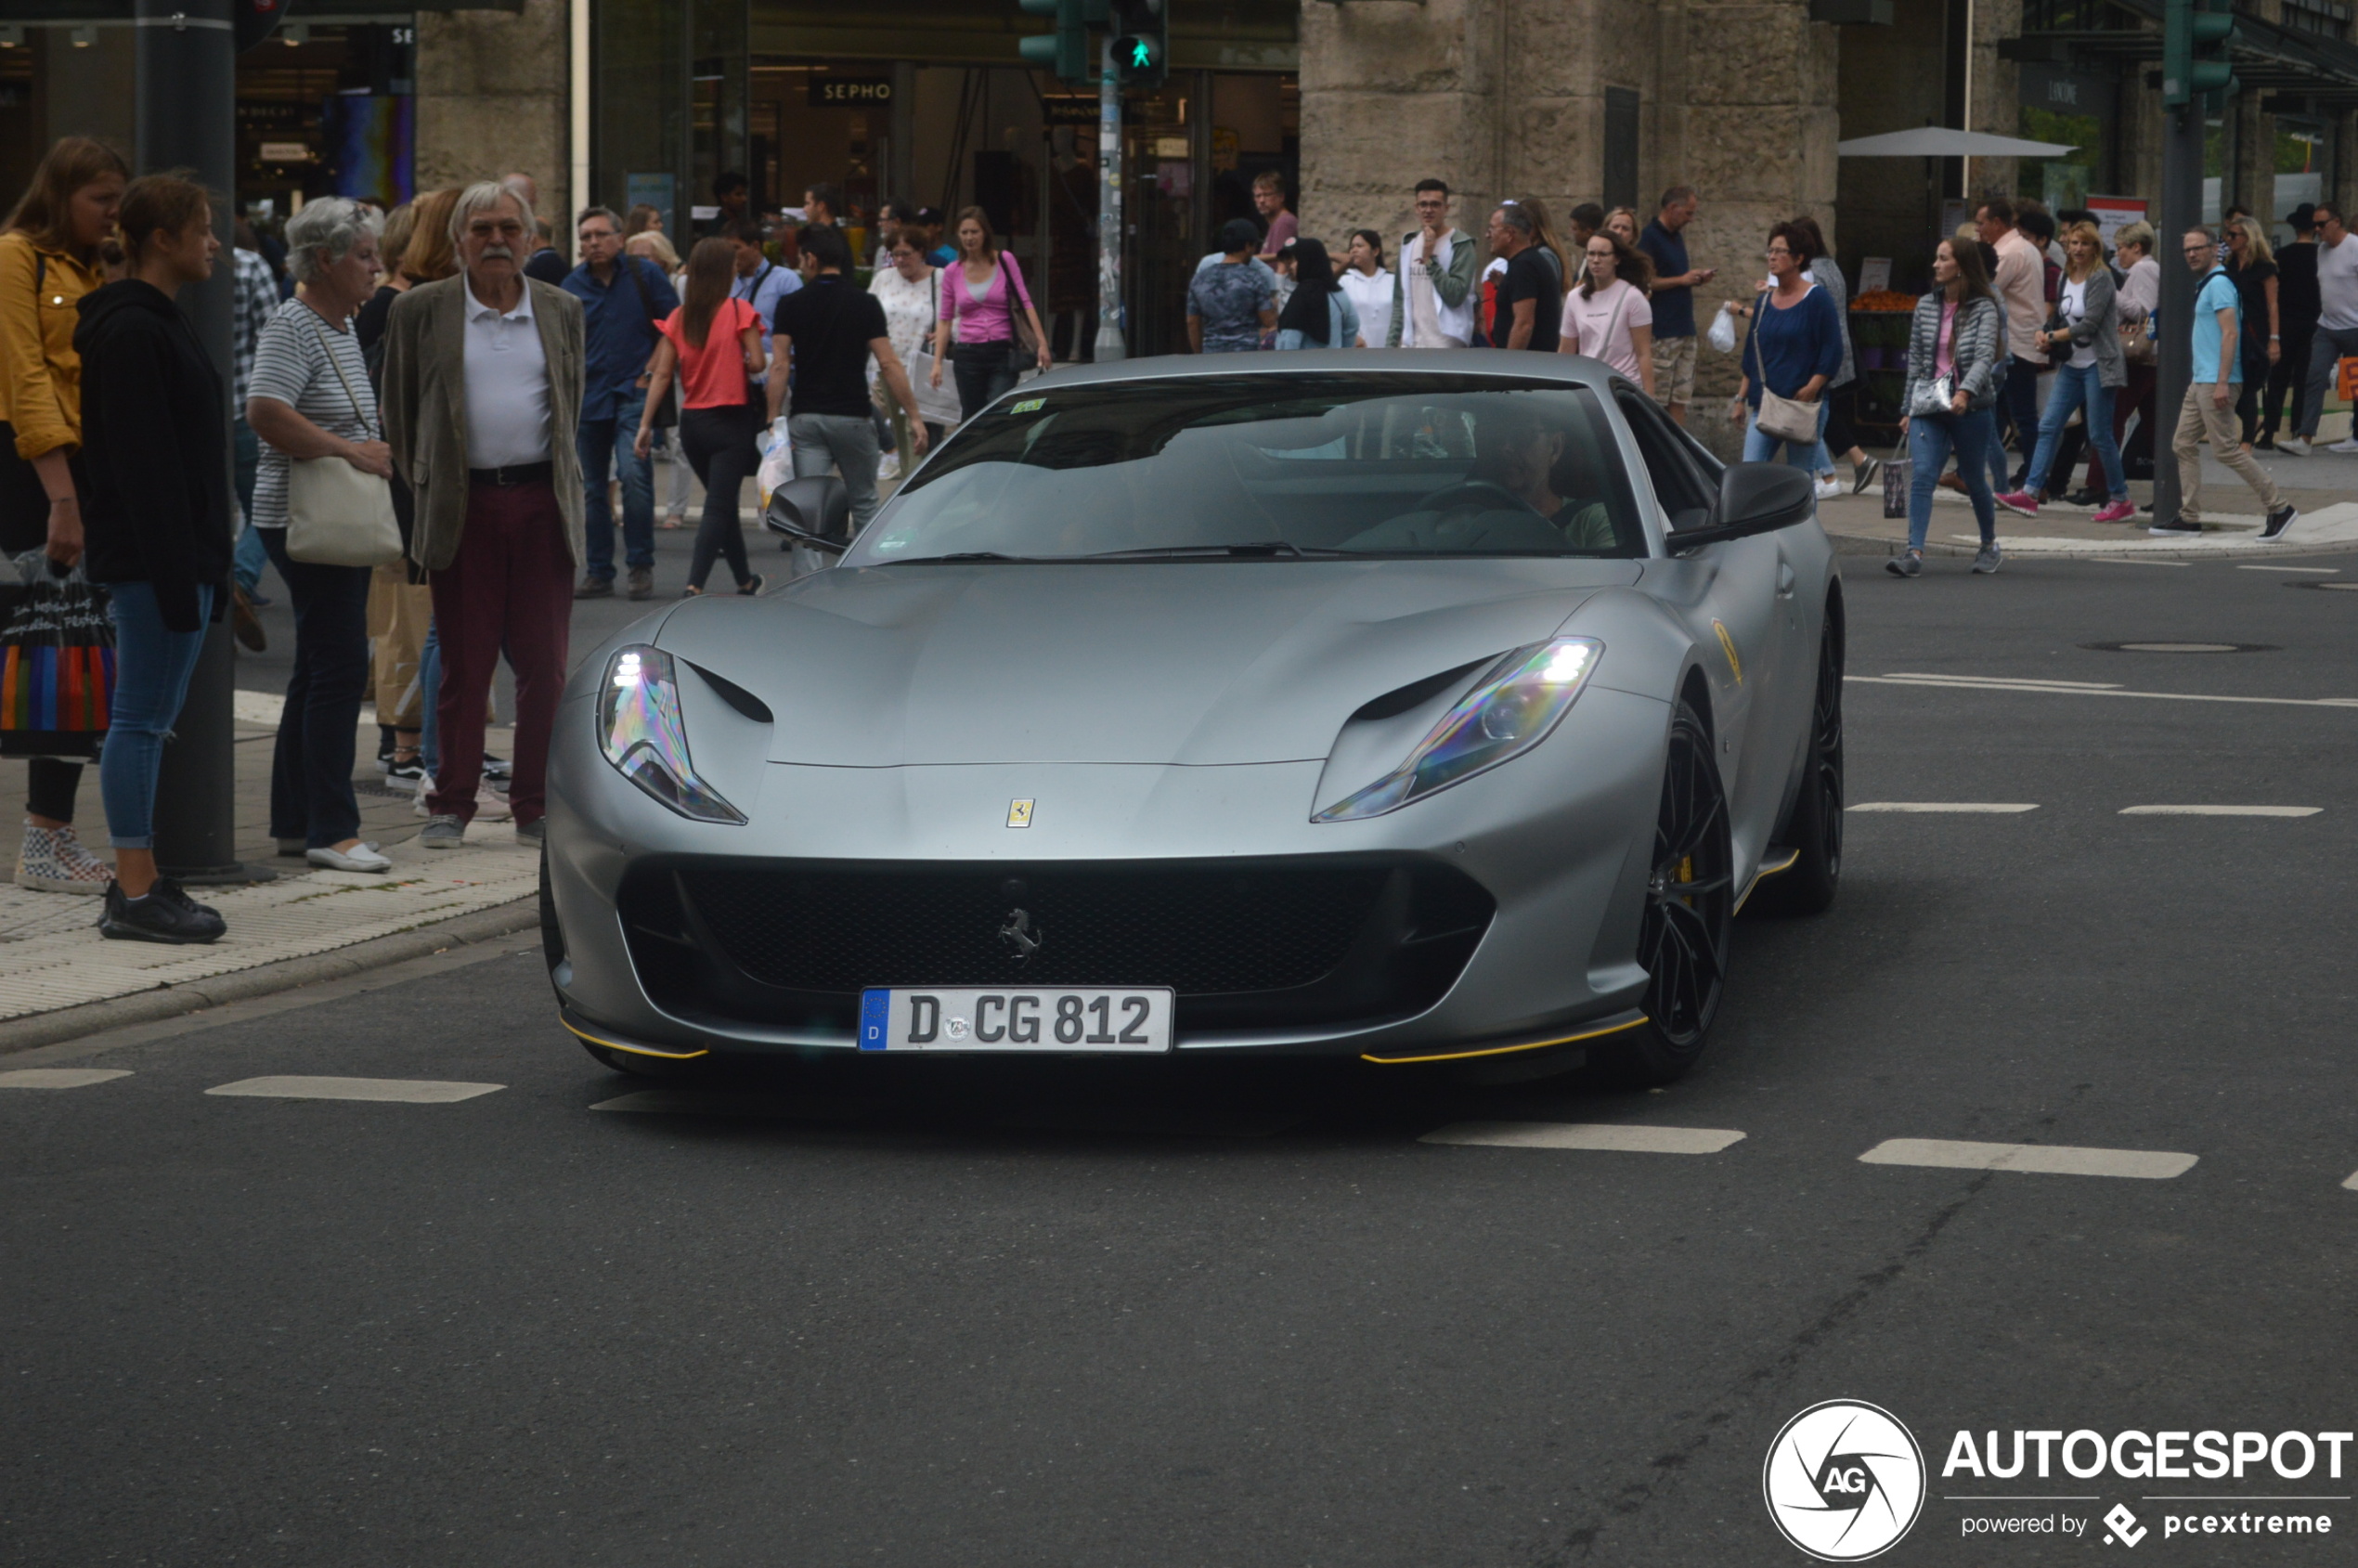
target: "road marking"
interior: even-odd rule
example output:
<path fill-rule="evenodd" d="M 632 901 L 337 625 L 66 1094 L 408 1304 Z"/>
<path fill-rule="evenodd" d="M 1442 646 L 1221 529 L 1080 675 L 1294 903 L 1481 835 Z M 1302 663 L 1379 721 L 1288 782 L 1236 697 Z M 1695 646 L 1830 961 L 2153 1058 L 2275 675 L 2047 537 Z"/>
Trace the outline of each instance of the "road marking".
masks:
<path fill-rule="evenodd" d="M 475 1082 L 292 1075 L 255 1077 L 205 1090 L 211 1095 L 284 1098 L 288 1099 L 418 1103 L 448 1103 L 469 1099 L 501 1090 L 505 1085 Z"/>
<path fill-rule="evenodd" d="M 2109 555 L 2096 555 L 2084 558 L 2105 564 L 2113 564 L 2179 567 L 2187 566 L 2190 563 L 2183 561 L 2148 559 L 2135 556 Z"/>
<path fill-rule="evenodd" d="M 1574 1149 L 1697 1155 L 1720 1152 L 1746 1136 L 1742 1131 L 1621 1124 L 1594 1124 L 1504 1121 L 1471 1121 L 1451 1124 L 1423 1135 L 1419 1141 L 1430 1144 Z"/>
<path fill-rule="evenodd" d="M 2299 818 L 2320 814 L 2323 808 L 2280 806 L 2197 805 L 2140 805 L 2122 809 L 2118 814 L 2130 815 L 2224 816 L 2244 817 Z"/>
<path fill-rule="evenodd" d="M 1949 813 L 1981 814 L 2019 814 L 2038 810 L 2037 803 L 1963 802 L 1856 802 L 1846 808 L 1850 812 L 1935 814 Z"/>
<path fill-rule="evenodd" d="M 2358 583 L 2338 584 L 2320 584 L 2315 586 L 2325 590 L 2341 591 L 2358 591 Z"/>
<path fill-rule="evenodd" d="M 2339 569 L 2286 565 L 2274 565 L 2238 564 L 2236 569 L 2283 573 L 2331 575 L 2338 575 Z"/>
<path fill-rule="evenodd" d="M 2173 1152 L 1907 1138 L 1886 1140 L 1859 1157 L 1861 1163 L 2157 1179 L 2175 1178 L 2197 1163 L 2197 1156 Z"/>
<path fill-rule="evenodd" d="M 2340 1185 L 2346 1189 L 2358 1191 L 2358 1173 L 2353 1173 Z"/>
<path fill-rule="evenodd" d="M 2237 651 L 2237 645 L 2230 643 L 2160 641 L 2123 642 L 2118 645 L 2121 651 L 2182 654 L 2186 653 L 2232 653 Z"/>
<path fill-rule="evenodd" d="M 1999 678 L 1893 674 L 1881 677 L 1846 675 L 1846 682 L 1893 684 L 1908 686 L 2153 699 L 2214 703 L 2324 707 L 2358 707 L 2358 697 L 2303 699 L 2132 691 L 2109 686 L 2076 685 Z M 2326 586 L 2358 588 L 2358 583 Z"/>
<path fill-rule="evenodd" d="M 38 1089 L 68 1089 L 96 1084 L 132 1075 L 127 1070 L 86 1069 L 25 1069 L 0 1072 L 0 1088 Z"/>

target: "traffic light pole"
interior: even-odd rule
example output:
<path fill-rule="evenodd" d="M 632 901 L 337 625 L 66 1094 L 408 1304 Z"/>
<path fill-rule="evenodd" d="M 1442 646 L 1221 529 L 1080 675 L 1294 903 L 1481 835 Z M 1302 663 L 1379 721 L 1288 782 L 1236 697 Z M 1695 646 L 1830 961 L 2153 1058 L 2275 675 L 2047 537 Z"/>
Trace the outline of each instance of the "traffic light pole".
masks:
<path fill-rule="evenodd" d="M 2154 455 L 2154 518 L 2157 524 L 2177 520 L 2182 501 L 2179 470 L 2170 449 L 2191 377 L 2192 314 L 2197 280 L 2186 266 L 2183 252 L 2183 234 L 2200 223 L 2206 117 L 2199 97 L 2194 103 L 2164 111 L 2162 172 L 2156 258 L 2161 270 L 2160 304 L 2156 330 L 2157 359 L 2151 449 Z"/>
<path fill-rule="evenodd" d="M 1121 92 L 1113 43 L 1109 38 L 1103 46 L 1099 87 L 1099 178 L 1098 253 L 1099 306 L 1093 357 L 1100 364 L 1127 358 L 1122 300 L 1121 267 L 1123 238 Z"/>
<path fill-rule="evenodd" d="M 136 14 L 136 166 L 142 174 L 186 167 L 217 197 L 213 217 L 222 251 L 209 280 L 181 289 L 176 300 L 214 362 L 226 395 L 232 380 L 234 275 L 231 258 L 235 179 L 235 0 L 137 0 Z M 186 883 L 213 885 L 272 879 L 274 871 L 240 864 L 235 845 L 234 656 L 227 616 L 210 625 L 183 706 L 163 751 L 153 821 L 158 869 Z M 230 431 L 222 433 L 223 486 L 229 484 Z"/>

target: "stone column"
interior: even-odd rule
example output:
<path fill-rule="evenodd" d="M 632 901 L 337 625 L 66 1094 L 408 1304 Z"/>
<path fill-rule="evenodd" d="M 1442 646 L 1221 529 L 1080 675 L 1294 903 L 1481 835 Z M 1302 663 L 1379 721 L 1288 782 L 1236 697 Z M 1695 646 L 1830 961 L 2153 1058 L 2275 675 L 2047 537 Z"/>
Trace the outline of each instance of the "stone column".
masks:
<path fill-rule="evenodd" d="M 538 216 L 552 224 L 559 250 L 572 253 L 569 124 L 569 9 L 566 0 L 525 0 L 523 11 L 426 11 L 418 13 L 415 178 L 420 191 L 490 179 L 519 169 L 535 176 L 541 196 Z"/>

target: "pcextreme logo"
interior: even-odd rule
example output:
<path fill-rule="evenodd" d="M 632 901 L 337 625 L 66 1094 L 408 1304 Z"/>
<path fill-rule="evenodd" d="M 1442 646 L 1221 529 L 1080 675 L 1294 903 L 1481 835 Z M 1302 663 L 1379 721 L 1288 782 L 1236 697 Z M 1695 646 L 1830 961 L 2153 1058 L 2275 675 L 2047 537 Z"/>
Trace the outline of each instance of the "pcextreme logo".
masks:
<path fill-rule="evenodd" d="M 1830 1400 L 1809 1407 L 1789 1420 L 1771 1443 L 1762 1474 L 1764 1497 L 1773 1523 L 1794 1547 L 1820 1562 L 1850 1562 L 1874 1558 L 1903 1538 L 1920 1516 L 1926 1491 L 1926 1464 L 1915 1440 L 1903 1422 L 1876 1406 L 1855 1400 Z"/>

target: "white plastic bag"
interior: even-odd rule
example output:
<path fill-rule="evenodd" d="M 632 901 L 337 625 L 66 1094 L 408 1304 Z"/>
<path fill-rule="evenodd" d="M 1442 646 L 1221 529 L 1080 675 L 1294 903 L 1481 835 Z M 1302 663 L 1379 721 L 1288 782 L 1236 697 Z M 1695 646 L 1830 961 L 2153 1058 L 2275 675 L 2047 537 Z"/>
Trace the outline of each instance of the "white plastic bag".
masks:
<path fill-rule="evenodd" d="M 757 488 L 760 506 L 766 512 L 772 492 L 795 477 L 792 455 L 792 444 L 786 419 L 781 416 L 756 440 L 762 456 L 757 471 Z"/>
<path fill-rule="evenodd" d="M 1717 350 L 1724 354 L 1733 354 L 1737 350 L 1738 339 L 1730 306 L 1723 303 L 1716 314 L 1708 334 L 1710 343 Z"/>

